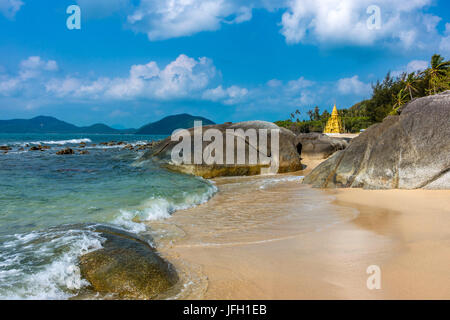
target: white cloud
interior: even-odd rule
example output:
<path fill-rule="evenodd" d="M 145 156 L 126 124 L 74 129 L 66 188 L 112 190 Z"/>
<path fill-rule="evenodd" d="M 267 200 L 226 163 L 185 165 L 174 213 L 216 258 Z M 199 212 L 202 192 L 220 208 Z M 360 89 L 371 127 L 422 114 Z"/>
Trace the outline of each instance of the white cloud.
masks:
<path fill-rule="evenodd" d="M 249 92 L 248 89 L 239 87 L 235 85 L 225 89 L 220 85 L 213 89 L 209 89 L 204 92 L 202 96 L 203 99 L 213 101 L 215 102 L 220 101 L 228 105 L 232 105 L 241 102 L 243 98 L 247 96 Z"/>
<path fill-rule="evenodd" d="M 263 112 L 287 113 L 296 108 L 310 109 L 316 105 L 330 106 L 335 99 L 343 106 L 348 106 L 369 96 L 371 92 L 370 84 L 362 82 L 358 75 L 334 81 L 315 81 L 301 77 L 291 80 L 273 79 L 264 83 L 247 88 L 236 85 L 225 86 L 218 71 L 211 60 L 205 57 L 195 59 L 182 54 L 164 66 L 154 61 L 130 66 L 128 74 L 122 77 L 92 76 L 83 76 L 57 72 L 58 64 L 52 60 L 46 60 L 36 56 L 23 60 L 19 65 L 16 74 L 0 73 L 0 101 L 4 105 L 13 103 L 16 108 L 37 108 L 44 105 L 75 104 L 95 105 L 114 106 L 108 114 L 111 117 L 121 117 L 116 104 L 125 101 L 130 101 L 137 104 L 146 103 L 157 108 L 162 106 L 164 102 L 185 99 L 193 101 L 209 101 L 230 106 L 237 112 L 252 112 L 256 114 Z M 408 64 L 407 68 L 414 70 L 424 66 L 425 61 L 416 60 Z"/>
<path fill-rule="evenodd" d="M 227 97 L 227 91 L 223 89 L 222 85 L 219 85 L 217 88 L 209 89 L 204 92 L 203 97 L 204 99 L 214 101 L 218 101 L 223 99 Z"/>
<path fill-rule="evenodd" d="M 371 85 L 363 82 L 358 79 L 360 78 L 356 75 L 350 78 L 345 78 L 338 80 L 337 84 L 337 88 L 340 93 L 346 95 L 352 94 L 356 95 L 363 96 L 370 94 L 371 90 L 372 90 Z"/>
<path fill-rule="evenodd" d="M 188 36 L 201 31 L 211 31 L 219 29 L 222 23 L 241 23 L 252 19 L 252 5 L 248 3 L 246 5 L 240 4 L 238 0 L 173 0 L 167 1 L 141 0 L 138 6 L 133 13 L 128 16 L 128 22 L 134 30 L 147 33 L 150 40 L 161 40 L 175 37 Z"/>
<path fill-rule="evenodd" d="M 424 36 L 436 33 L 435 27 L 441 18 L 421 13 L 424 7 L 431 4 L 431 0 L 411 0 L 407 3 L 398 1 L 386 0 L 290 0 L 287 11 L 282 15 L 281 32 L 285 37 L 287 42 L 293 44 L 303 42 L 317 42 L 323 44 L 332 44 L 343 43 L 361 45 L 371 45 L 380 40 L 391 42 L 400 42 L 403 46 L 408 48 L 420 41 L 419 35 Z M 367 26 L 367 21 L 370 16 L 367 12 L 367 8 L 372 5 L 377 5 L 381 10 L 381 28 L 370 30 Z"/>
<path fill-rule="evenodd" d="M 427 32 L 435 32 L 437 26 L 442 19 L 440 17 L 429 14 L 424 14 L 422 20 L 423 23 Z"/>
<path fill-rule="evenodd" d="M 426 9 L 433 4 L 433 0 L 410 0 L 406 3 L 402 1 L 382 0 L 250 0 L 246 1 L 234 0 L 142 0 L 138 1 L 128 0 L 76 0 L 88 17 L 104 17 L 116 12 L 127 17 L 126 27 L 138 32 L 145 33 L 151 41 L 188 36 L 205 31 L 215 31 L 225 24 L 236 24 L 251 20 L 254 8 L 281 12 L 280 31 L 288 44 L 311 43 L 323 46 L 344 44 L 348 45 L 367 46 L 381 44 L 393 48 L 428 50 L 433 47 L 448 51 L 450 39 L 448 34 L 444 37 L 439 34 L 436 27 L 442 19 L 437 16 L 425 13 Z M 381 29 L 370 30 L 367 26 L 367 21 L 371 15 L 367 13 L 368 6 L 377 5 L 381 11 Z M 0 12 L 16 12 L 23 3 L 19 0 L 0 0 Z"/>
<path fill-rule="evenodd" d="M 287 87 L 286 89 L 289 91 L 294 92 L 310 87 L 314 85 L 314 82 L 309 80 L 307 80 L 303 77 L 300 77 L 300 78 L 296 80 L 292 80 L 288 82 Z"/>
<path fill-rule="evenodd" d="M 427 61 L 421 60 L 414 60 L 407 64 L 406 71 L 409 73 L 418 72 L 423 71 L 428 68 L 429 63 Z"/>
<path fill-rule="evenodd" d="M 163 68 L 160 68 L 156 62 L 152 61 L 146 64 L 130 66 L 129 76 L 116 78 L 100 77 L 93 79 L 68 74 L 62 75 L 54 72 L 59 70 L 56 60 L 45 60 L 38 56 L 32 56 L 20 62 L 19 67 L 16 74 L 0 74 L 0 95 L 7 96 L 18 94 L 23 97 L 32 96 L 44 96 L 56 99 L 62 98 L 90 100 L 126 100 L 138 98 L 162 100 L 201 96 L 204 91 L 216 77 L 216 69 L 211 60 L 204 57 L 195 59 L 182 54 Z M 235 99 L 240 95 L 233 87 L 227 90 L 230 99 Z"/>
<path fill-rule="evenodd" d="M 0 79 L 0 94 L 1 94 L 5 96 L 9 96 L 19 88 L 20 83 L 18 79 L 14 78 L 3 77 L 3 80 L 1 76 Z"/>
<path fill-rule="evenodd" d="M 32 56 L 27 59 L 22 61 L 20 64 L 20 77 L 23 79 L 28 79 L 35 78 L 41 75 L 42 71 L 58 71 L 58 66 L 55 60 L 44 61 L 38 56 Z"/>
<path fill-rule="evenodd" d="M 216 70 L 211 60 L 207 58 L 194 59 L 182 54 L 176 59 L 168 64 L 161 70 L 155 61 L 142 65 L 135 65 L 131 66 L 128 77 L 121 77 L 113 78 L 103 77 L 93 80 L 82 79 L 68 76 L 64 79 L 54 78 L 46 82 L 45 87 L 47 93 L 62 97 L 68 96 L 78 98 L 116 100 L 126 100 L 140 98 L 156 99 L 158 100 L 175 99 L 193 96 L 205 89 L 216 76 Z"/>
<path fill-rule="evenodd" d="M 440 52 L 441 53 L 447 57 L 447 59 L 450 54 L 450 36 L 446 36 L 448 37 L 445 37 L 441 40 L 439 48 Z"/>
<path fill-rule="evenodd" d="M 202 57 L 197 60 L 182 54 L 178 58 L 167 65 L 164 69 L 160 70 L 155 62 L 151 62 L 145 65 L 138 65 L 132 66 L 129 78 L 112 79 L 110 88 L 106 91 L 106 95 L 115 98 L 132 98 L 137 96 L 161 99 L 169 99 L 185 97 L 195 92 L 205 88 L 216 75 L 216 70 L 210 59 Z"/>
<path fill-rule="evenodd" d="M 295 109 L 310 109 L 317 105 L 324 106 L 331 106 L 335 99 L 341 103 L 356 102 L 366 98 L 371 94 L 371 85 L 361 82 L 358 76 L 353 77 L 336 81 L 324 82 L 313 81 L 300 77 L 295 80 L 290 80 L 284 81 L 277 79 L 273 79 L 255 88 L 249 89 L 244 101 L 238 107 L 240 112 L 249 112 L 250 110 L 255 113 L 262 112 L 267 112 L 288 113 Z"/>
<path fill-rule="evenodd" d="M 56 96 L 57 97 L 64 97 L 68 95 L 73 94 L 82 87 L 82 83 L 81 80 L 74 78 L 66 77 L 68 78 L 60 79 L 52 79 L 48 81 L 45 85 L 46 92 L 48 92 Z"/>
<path fill-rule="evenodd" d="M 0 0 L 0 13 L 1 13 L 6 17 L 10 19 L 14 18 L 16 14 L 24 4 L 22 1 L 18 0 Z"/>
<path fill-rule="evenodd" d="M 134 31 L 146 33 L 151 41 L 178 37 L 189 36 L 202 31 L 212 31 L 220 29 L 223 24 L 241 23 L 252 19 L 252 11 L 257 8 L 272 11 L 277 8 L 282 12 L 281 27 L 280 31 L 288 44 L 309 43 L 324 45 L 335 45 L 346 44 L 362 46 L 368 46 L 380 43 L 384 45 L 396 48 L 400 46 L 404 49 L 415 49 L 428 50 L 432 45 L 439 46 L 442 37 L 435 28 L 442 19 L 437 16 L 424 13 L 425 9 L 432 4 L 433 0 L 410 0 L 406 3 L 398 1 L 386 0 L 253 0 L 244 2 L 236 0 L 172 0 L 168 1 L 148 0 L 142 0 L 128 14 L 128 24 Z M 381 29 L 370 30 L 367 26 L 367 21 L 371 15 L 367 13 L 368 6 L 377 5 L 381 11 Z M 443 38 L 441 47 L 448 48 L 447 39 Z"/>
<path fill-rule="evenodd" d="M 267 84 L 268 87 L 272 87 L 273 88 L 282 86 L 282 81 L 281 81 L 277 79 L 272 79 L 268 81 Z"/>
<path fill-rule="evenodd" d="M 440 53 L 447 56 L 450 55 L 450 23 L 446 23 L 445 34 L 445 35 L 441 40 L 439 47 Z"/>
<path fill-rule="evenodd" d="M 0 77 L 0 94 L 6 96 L 10 96 L 18 93 L 19 90 L 25 90 L 22 94 L 27 94 L 26 89 L 31 85 L 35 85 L 40 83 L 40 79 L 43 75 L 48 74 L 54 72 L 58 70 L 58 66 L 55 60 L 50 60 L 47 61 L 43 60 L 38 56 L 32 56 L 27 59 L 20 62 L 19 70 L 17 75 L 11 75 L 5 74 Z M 34 79 L 38 79 L 37 81 Z"/>
<path fill-rule="evenodd" d="M 401 76 L 404 73 L 414 73 L 423 71 L 428 68 L 429 64 L 427 61 L 423 60 L 413 60 L 407 64 L 407 66 L 402 67 L 398 70 L 391 72 L 391 75 L 395 77 Z"/>

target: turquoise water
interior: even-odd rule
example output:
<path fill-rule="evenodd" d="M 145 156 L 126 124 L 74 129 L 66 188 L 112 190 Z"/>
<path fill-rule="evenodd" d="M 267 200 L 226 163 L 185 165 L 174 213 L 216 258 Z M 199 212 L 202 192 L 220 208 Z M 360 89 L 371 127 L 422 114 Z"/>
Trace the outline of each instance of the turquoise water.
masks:
<path fill-rule="evenodd" d="M 142 222 L 149 220 L 164 219 L 176 210 L 193 206 L 208 200 L 216 190 L 214 186 L 202 179 L 170 172 L 160 168 L 150 161 L 138 161 L 143 152 L 124 150 L 122 146 L 109 147 L 97 145 L 101 142 L 122 141 L 133 144 L 141 144 L 164 137 L 157 136 L 115 135 L 37 135 L 0 134 L 0 146 L 8 145 L 14 149 L 5 154 L 0 150 L 0 299 L 66 299 L 76 295 L 88 283 L 80 277 L 77 260 L 80 255 L 101 247 L 103 239 L 91 229 L 93 224 L 112 224 L 136 233 L 149 232 Z M 87 155 L 55 155 L 58 150 L 68 147 L 76 149 L 81 141 L 86 142 Z M 39 144 L 52 146 L 48 151 L 28 151 L 27 145 L 32 146 Z"/>

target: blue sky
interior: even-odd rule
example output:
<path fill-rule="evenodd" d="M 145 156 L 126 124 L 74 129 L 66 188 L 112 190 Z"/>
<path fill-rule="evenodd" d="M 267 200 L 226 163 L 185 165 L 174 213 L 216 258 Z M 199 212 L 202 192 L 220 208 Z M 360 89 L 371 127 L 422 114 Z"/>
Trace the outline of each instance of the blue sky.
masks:
<path fill-rule="evenodd" d="M 411 0 L 407 1 L 377 0 L 169 0 L 0 0 L 0 119 L 27 118 L 39 115 L 49 115 L 80 125 L 102 122 L 115 126 L 138 127 L 167 115 L 184 112 L 205 116 L 217 122 L 257 119 L 273 121 L 287 118 L 292 111 L 299 109 L 304 113 L 316 105 L 330 111 L 335 100 L 341 109 L 370 96 L 372 82 L 382 78 L 389 70 L 396 74 L 406 71 L 412 72 L 425 68 L 432 53 L 439 53 L 450 58 L 449 2 L 442 0 Z M 81 30 L 68 30 L 66 7 L 75 3 L 81 7 Z M 377 5 L 381 12 L 380 29 L 368 28 L 366 22 L 371 15 L 365 10 L 372 5 Z"/>

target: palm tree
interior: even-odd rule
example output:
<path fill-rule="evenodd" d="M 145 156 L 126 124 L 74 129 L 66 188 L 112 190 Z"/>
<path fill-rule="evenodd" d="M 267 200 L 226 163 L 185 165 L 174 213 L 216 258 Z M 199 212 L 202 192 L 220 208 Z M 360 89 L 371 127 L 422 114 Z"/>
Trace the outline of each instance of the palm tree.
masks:
<path fill-rule="evenodd" d="M 431 59 L 431 67 L 424 71 L 426 75 L 428 75 L 430 79 L 430 90 L 431 92 L 432 90 L 435 95 L 437 92 L 437 88 L 441 79 L 445 77 L 450 67 L 450 61 L 444 61 L 444 57 L 438 54 L 434 54 Z"/>
<path fill-rule="evenodd" d="M 412 92 L 417 92 L 418 90 L 415 86 L 416 81 L 417 83 L 417 77 L 416 79 L 415 73 L 412 73 L 408 75 L 405 81 L 405 85 L 404 90 L 407 90 L 409 93 L 411 100 L 413 99 L 413 95 Z"/>
<path fill-rule="evenodd" d="M 290 116 L 292 122 L 300 122 L 300 121 L 299 117 L 301 116 L 301 112 L 297 109 L 296 108 L 295 112 L 291 113 Z"/>
<path fill-rule="evenodd" d="M 301 121 L 300 120 L 301 112 L 297 109 L 296 109 L 294 114 L 295 114 L 297 119 L 296 120 L 297 123 Z"/>
<path fill-rule="evenodd" d="M 398 111 L 400 107 L 404 105 L 407 101 L 407 98 L 408 94 L 404 92 L 404 89 L 401 89 L 398 93 L 397 95 L 393 95 L 394 100 L 393 111 L 392 110 L 391 114 L 398 114 Z"/>

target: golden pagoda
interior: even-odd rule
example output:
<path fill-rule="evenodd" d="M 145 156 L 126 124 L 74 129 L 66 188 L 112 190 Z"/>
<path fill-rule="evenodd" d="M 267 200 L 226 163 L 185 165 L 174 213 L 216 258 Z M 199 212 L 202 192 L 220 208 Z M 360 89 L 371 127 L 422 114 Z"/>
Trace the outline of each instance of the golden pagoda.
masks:
<path fill-rule="evenodd" d="M 342 122 L 339 116 L 337 108 L 335 103 L 330 119 L 329 117 L 329 119 L 324 130 L 324 133 L 329 133 L 333 134 L 340 133 L 344 133 L 344 128 L 342 124 Z"/>

